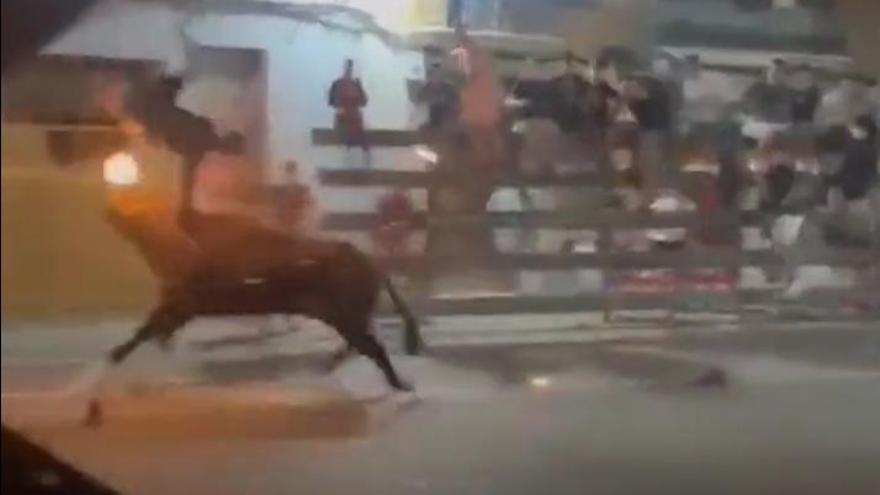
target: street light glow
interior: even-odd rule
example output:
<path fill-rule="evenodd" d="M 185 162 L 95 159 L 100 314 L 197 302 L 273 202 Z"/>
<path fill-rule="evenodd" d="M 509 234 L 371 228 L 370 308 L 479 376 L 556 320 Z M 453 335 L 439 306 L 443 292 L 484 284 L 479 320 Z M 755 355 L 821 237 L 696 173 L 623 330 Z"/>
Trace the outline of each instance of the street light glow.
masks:
<path fill-rule="evenodd" d="M 136 184 L 140 181 L 140 171 L 138 163 L 130 153 L 124 152 L 117 152 L 109 157 L 104 161 L 103 172 L 104 179 L 106 183 L 117 186 L 130 186 Z"/>
<path fill-rule="evenodd" d="M 545 388 L 551 385 L 551 381 L 548 377 L 542 376 L 538 376 L 531 378 L 530 383 L 533 387 L 538 388 Z"/>

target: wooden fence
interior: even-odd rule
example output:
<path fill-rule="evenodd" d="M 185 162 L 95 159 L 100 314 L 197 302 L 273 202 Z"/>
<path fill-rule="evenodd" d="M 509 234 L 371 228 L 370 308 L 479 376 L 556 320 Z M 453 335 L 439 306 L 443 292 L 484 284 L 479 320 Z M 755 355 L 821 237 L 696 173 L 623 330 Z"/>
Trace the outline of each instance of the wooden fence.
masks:
<path fill-rule="evenodd" d="M 454 297 L 438 297 L 430 291 L 432 268 L 444 261 L 438 254 L 428 252 L 400 255 L 388 260 L 388 266 L 395 271 L 427 282 L 415 296 L 415 303 L 422 315 L 473 315 L 602 311 L 608 321 L 617 310 L 664 310 L 672 312 L 694 310 L 727 311 L 742 316 L 744 305 L 765 303 L 774 299 L 775 288 L 745 288 L 736 283 L 726 287 L 711 284 L 668 287 L 653 293 L 621 290 L 616 284 L 620 273 L 650 269 L 668 269 L 680 274 L 700 269 L 726 269 L 732 273 L 746 267 L 769 269 L 785 266 L 786 260 L 769 248 L 745 250 L 741 245 L 721 248 L 703 247 L 664 252 L 654 251 L 641 252 L 617 250 L 613 247 L 613 232 L 634 229 L 689 228 L 714 221 L 734 222 L 739 228 L 760 226 L 761 217 L 757 211 L 738 211 L 723 213 L 712 219 L 698 212 L 648 213 L 599 210 L 576 215 L 569 212 L 539 211 L 488 212 L 483 216 L 440 216 L 423 211 L 416 214 L 413 229 L 424 229 L 447 223 L 488 222 L 493 228 L 518 229 L 575 229 L 596 232 L 595 250 L 590 252 L 528 253 L 500 253 L 485 260 L 488 269 L 503 271 L 539 271 L 596 270 L 602 273 L 601 291 L 561 296 L 516 294 Z M 382 186 L 390 188 L 426 189 L 445 179 L 429 172 L 373 169 L 322 169 L 319 176 L 324 187 L 350 187 Z M 565 175 L 507 176 L 500 180 L 499 187 L 559 188 L 602 187 L 603 181 L 598 173 L 577 173 Z M 867 249 L 829 249 L 798 257 L 798 264 L 840 267 L 863 267 L 877 262 L 878 254 Z M 324 228 L 333 231 L 370 231 L 380 226 L 378 213 L 331 213 L 324 218 Z M 374 146 L 395 147 L 409 146 L 422 142 L 417 131 L 370 130 L 367 137 Z M 314 129 L 313 144 L 332 147 L 341 144 L 332 129 Z M 853 290 L 849 289 L 824 289 L 819 298 L 832 305 Z"/>

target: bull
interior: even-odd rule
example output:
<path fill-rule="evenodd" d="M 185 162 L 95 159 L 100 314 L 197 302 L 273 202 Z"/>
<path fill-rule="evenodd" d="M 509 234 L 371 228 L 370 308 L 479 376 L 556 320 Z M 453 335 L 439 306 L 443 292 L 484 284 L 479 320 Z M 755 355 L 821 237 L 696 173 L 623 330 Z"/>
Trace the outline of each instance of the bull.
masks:
<path fill-rule="evenodd" d="M 412 386 L 399 376 L 382 344 L 372 335 L 371 324 L 380 293 L 384 288 L 404 324 L 404 346 L 407 354 L 417 354 L 422 344 L 416 319 L 393 283 L 371 258 L 347 242 L 293 237 L 264 227 L 247 219 L 226 215 L 193 213 L 186 232 L 180 229 L 170 209 L 141 201 L 116 201 L 106 215 L 113 228 L 136 247 L 161 283 L 159 301 L 146 320 L 129 339 L 112 349 L 106 358 L 111 366 L 119 365 L 144 342 L 153 341 L 165 347 L 173 335 L 198 316 L 269 314 L 296 314 L 316 319 L 335 329 L 346 343 L 331 358 L 334 365 L 353 352 L 358 352 L 374 362 L 392 388 L 401 391 L 411 390 Z M 93 425 L 100 422 L 101 408 L 97 399 L 91 399 L 86 422 Z"/>

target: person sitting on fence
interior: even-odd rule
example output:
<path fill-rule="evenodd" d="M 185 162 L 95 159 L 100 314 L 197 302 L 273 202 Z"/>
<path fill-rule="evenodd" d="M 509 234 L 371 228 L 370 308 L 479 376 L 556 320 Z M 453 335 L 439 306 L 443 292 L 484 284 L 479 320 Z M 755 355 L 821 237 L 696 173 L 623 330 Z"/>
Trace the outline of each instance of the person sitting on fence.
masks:
<path fill-rule="evenodd" d="M 334 81 L 329 89 L 328 104 L 335 109 L 334 128 L 339 135 L 347 149 L 357 146 L 363 149 L 365 164 L 369 166 L 371 161 L 369 145 L 365 131 L 362 113 L 362 108 L 368 104 L 368 98 L 359 79 L 354 77 L 354 62 L 350 59 L 346 59 L 344 66 L 344 72 L 342 76 Z"/>

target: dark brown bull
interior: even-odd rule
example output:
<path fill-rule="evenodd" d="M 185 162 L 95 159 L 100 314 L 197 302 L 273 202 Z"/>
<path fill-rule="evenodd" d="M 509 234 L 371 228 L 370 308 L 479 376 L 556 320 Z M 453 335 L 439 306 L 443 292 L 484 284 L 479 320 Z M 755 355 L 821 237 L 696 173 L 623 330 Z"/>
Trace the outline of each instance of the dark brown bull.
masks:
<path fill-rule="evenodd" d="M 119 364 L 143 342 L 153 339 L 163 345 L 178 330 L 194 317 L 206 315 L 263 314 L 297 314 L 317 319 L 334 328 L 346 342 L 346 347 L 334 355 L 334 363 L 351 351 L 357 351 L 371 359 L 381 370 L 390 386 L 398 390 L 410 390 L 410 386 L 399 377 L 383 347 L 371 333 L 371 321 L 380 291 L 384 287 L 405 325 L 405 349 L 410 354 L 417 353 L 421 344 L 416 320 L 388 277 L 382 273 L 368 256 L 346 242 L 294 238 L 271 230 L 245 219 L 224 215 L 192 214 L 188 235 L 180 230 L 170 209 L 151 204 L 117 201 L 107 215 L 111 225 L 136 246 L 162 283 L 159 302 L 146 321 L 129 340 L 114 348 L 109 355 L 110 364 Z M 100 409 L 95 401 L 89 406 L 93 422 Z"/>

